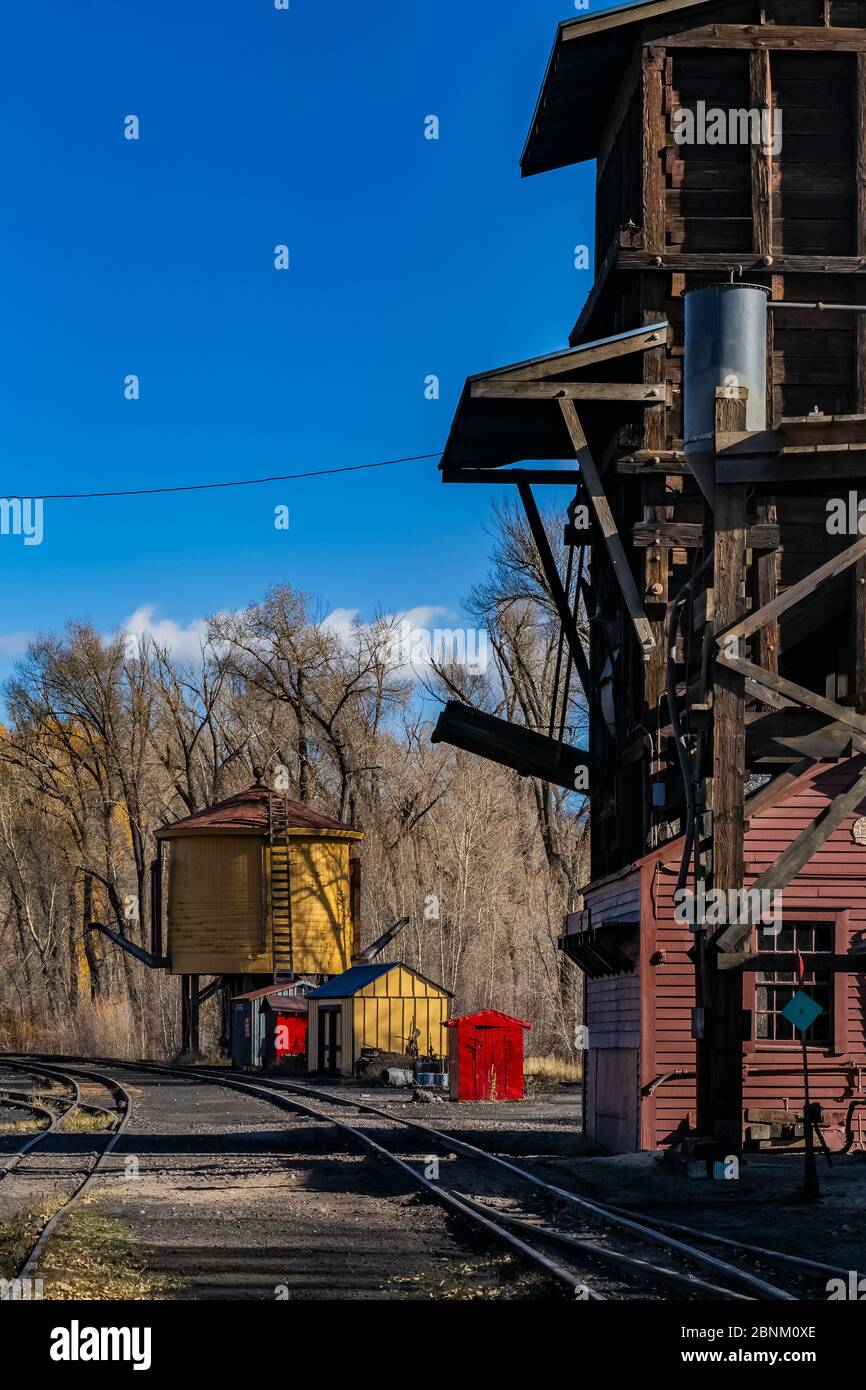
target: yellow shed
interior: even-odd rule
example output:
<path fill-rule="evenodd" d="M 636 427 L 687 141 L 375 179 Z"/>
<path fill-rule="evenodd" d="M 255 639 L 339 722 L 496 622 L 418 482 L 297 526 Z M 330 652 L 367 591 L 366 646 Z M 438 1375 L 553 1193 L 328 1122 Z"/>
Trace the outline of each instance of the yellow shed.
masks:
<path fill-rule="evenodd" d="M 443 1030 L 448 1018 L 451 993 L 401 962 L 377 962 L 353 967 L 308 995 L 308 1070 L 351 1075 L 364 1047 L 373 1047 L 386 1052 L 441 1056 L 446 1045 Z"/>
<path fill-rule="evenodd" d="M 159 831 L 158 893 L 154 919 L 165 926 L 165 950 L 160 939 L 156 953 L 167 960 L 169 973 L 183 975 L 266 976 L 332 976 L 350 967 L 359 934 L 359 861 L 350 858 L 350 846 L 363 838 L 363 833 L 268 788 L 260 778 L 244 791 Z"/>

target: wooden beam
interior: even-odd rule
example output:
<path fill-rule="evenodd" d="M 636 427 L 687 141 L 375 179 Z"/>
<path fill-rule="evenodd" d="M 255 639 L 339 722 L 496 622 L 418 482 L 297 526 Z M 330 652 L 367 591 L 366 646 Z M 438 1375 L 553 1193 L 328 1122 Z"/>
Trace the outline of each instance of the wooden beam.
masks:
<path fill-rule="evenodd" d="M 862 735 L 866 735 L 866 715 L 861 715 L 851 708 L 830 700 L 774 673 L 767 671 L 750 661 L 730 654 L 724 650 L 719 650 L 715 661 L 744 677 L 749 677 L 775 691 L 790 698 L 797 703 L 816 710 L 850 727 Z M 723 639 L 726 643 L 730 636 L 726 634 Z"/>
<path fill-rule="evenodd" d="M 852 729 L 841 721 L 831 721 L 816 713 L 795 706 L 784 710 L 748 711 L 746 717 L 746 766 L 751 770 L 782 764 L 790 765 L 808 757 L 817 760 L 833 761 L 850 755 L 854 736 Z"/>
<path fill-rule="evenodd" d="M 631 330 L 608 339 L 584 345 L 577 343 L 570 349 L 533 359 L 470 378 L 470 385 L 483 380 L 492 381 L 552 379 L 558 373 L 569 372 L 664 345 L 667 341 L 669 327 L 662 314 L 658 322 L 645 325 L 642 330 Z"/>
<path fill-rule="evenodd" d="M 866 974 L 866 951 L 845 954 L 809 952 L 800 955 L 768 952 L 747 952 L 736 951 L 719 953 L 718 968 L 723 971 L 733 970 L 747 972 L 779 971 L 798 974 L 801 960 L 806 972 L 825 973 L 849 973 Z"/>
<path fill-rule="evenodd" d="M 866 554 L 866 537 L 863 537 L 788 589 L 774 600 L 716 637 L 720 645 L 732 639 L 747 637 L 770 621 L 778 618 L 802 599 L 809 597 L 819 585 L 839 574 Z M 759 674 L 760 668 L 755 668 L 755 679 L 762 680 L 763 676 Z"/>
<path fill-rule="evenodd" d="M 754 576 L 753 610 L 760 610 L 767 607 L 778 597 L 779 555 L 777 550 L 764 550 L 756 558 L 753 566 Z M 756 652 L 757 662 L 762 668 L 777 673 L 779 664 L 780 632 L 778 619 L 772 619 L 758 630 L 756 637 Z M 771 527 L 777 525 L 777 508 L 773 499 L 762 499 L 755 504 L 759 520 L 758 525 Z"/>
<path fill-rule="evenodd" d="M 635 523 L 632 530 L 633 544 L 639 548 L 651 546 L 679 549 L 693 549 L 700 546 L 704 530 L 702 523 L 652 521 Z M 776 550 L 780 543 L 780 529 L 777 523 L 757 523 L 747 528 L 747 548 L 758 550 Z"/>
<path fill-rule="evenodd" d="M 724 432 L 719 435 L 716 442 L 716 454 L 721 459 L 727 459 L 733 456 L 765 456 L 780 453 L 784 446 L 784 435 L 778 430 L 764 430 L 760 431 L 738 431 Z"/>
<path fill-rule="evenodd" d="M 842 53 L 866 51 L 866 29 L 861 28 L 775 25 L 714 24 L 659 38 L 654 41 L 667 48 L 683 48 L 786 51 L 794 49 L 799 52 L 837 52 Z"/>
<path fill-rule="evenodd" d="M 613 464 L 613 472 L 644 478 L 654 478 L 680 477 L 689 475 L 689 470 L 684 461 L 677 461 L 667 465 L 663 462 L 651 463 L 639 463 L 634 461 L 633 457 L 626 456 L 616 459 Z"/>
<path fill-rule="evenodd" d="M 569 400 L 559 400 L 559 406 L 580 465 L 585 487 L 608 552 L 609 557 L 639 642 L 645 653 L 651 651 L 656 645 L 651 626 L 639 597 L 636 584 L 604 490 L 573 402 Z"/>
<path fill-rule="evenodd" d="M 656 645 L 645 661 L 644 668 L 641 721 L 644 726 L 642 737 L 649 748 L 648 772 L 652 772 L 653 742 L 644 730 L 652 712 L 657 713 L 665 696 L 667 684 L 667 656 L 665 638 L 665 617 L 670 594 L 670 553 L 665 547 L 648 547 L 644 552 L 643 578 L 645 601 L 654 624 L 653 629 Z M 640 488 L 643 516 L 649 520 L 666 520 L 673 516 L 672 502 L 674 494 L 668 492 L 669 481 L 663 478 L 649 478 L 641 481 Z M 643 800 L 642 811 L 643 844 L 654 847 L 657 836 L 657 813 L 652 803 L 652 789 L 649 776 L 642 777 Z M 627 752 L 622 761 L 628 761 Z"/>
<path fill-rule="evenodd" d="M 866 713 L 866 557 L 862 557 L 854 564 L 853 575 L 853 635 L 854 649 L 853 672 L 853 692 L 856 709 L 861 713 Z"/>
<path fill-rule="evenodd" d="M 775 861 L 756 878 L 750 886 L 750 891 L 771 893 L 783 890 L 849 815 L 866 799 L 866 768 L 864 768 L 845 792 L 836 796 L 778 857 Z M 731 924 L 718 935 L 717 942 L 720 951 L 735 951 L 741 942 L 751 937 L 753 922 Z"/>
<path fill-rule="evenodd" d="M 512 399 L 545 401 L 559 398 L 594 401 L 631 401 L 655 406 L 665 402 L 667 394 L 665 385 L 648 386 L 642 383 L 608 383 L 518 380 L 510 378 L 506 380 L 477 381 L 472 383 L 469 394 L 474 398 Z"/>
<path fill-rule="evenodd" d="M 705 1028 L 696 1050 L 698 1128 L 723 1147 L 722 1152 L 739 1152 L 742 1140 L 742 980 L 737 976 L 724 975 L 717 969 L 717 958 L 702 934 L 697 984 L 705 1007 Z M 712 674 L 712 777 L 710 800 L 712 834 L 711 887 L 724 893 L 742 888 L 744 874 L 745 692 L 744 677 L 715 661 Z M 736 623 L 744 611 L 746 566 L 746 492 L 743 486 L 715 486 L 713 573 L 714 632 L 718 633 Z M 747 395 L 717 389 L 714 435 L 745 428 Z"/>
<path fill-rule="evenodd" d="M 827 451 L 815 450 L 790 451 L 771 457 L 718 457 L 716 480 L 723 483 L 765 484 L 783 486 L 808 482 L 856 480 L 866 475 L 866 451 L 862 448 L 855 450 L 840 449 Z"/>
<path fill-rule="evenodd" d="M 529 482 L 535 484 L 548 484 L 552 485 L 577 484 L 581 476 L 578 469 L 548 469 L 542 468 L 532 469 L 505 467 L 480 468 L 473 465 L 456 465 L 452 464 L 441 471 L 443 483 L 466 483 L 489 484 L 500 486 L 509 483 Z"/>
<path fill-rule="evenodd" d="M 746 678 L 746 693 L 748 697 L 776 710 L 796 708 L 796 704 L 751 678 Z"/>
<path fill-rule="evenodd" d="M 668 398 L 669 387 L 666 383 L 667 371 L 667 355 L 666 344 L 644 353 L 642 364 L 644 384 L 649 388 L 662 392 L 662 401 Z M 665 450 L 667 446 L 667 434 L 668 414 L 664 404 L 660 404 L 655 408 L 646 410 L 643 416 L 643 447 L 647 450 Z M 651 322 L 666 312 L 666 285 L 654 277 L 645 277 L 640 286 L 640 309 L 644 322 Z M 664 200 L 664 192 L 662 187 L 662 207 Z"/>
<path fill-rule="evenodd" d="M 856 56 L 855 97 L 856 165 L 856 252 L 866 258 L 866 53 L 860 52 Z M 866 314 L 857 314 L 856 319 L 856 400 L 858 412 L 866 410 Z"/>
<path fill-rule="evenodd" d="M 664 51 L 655 47 L 644 51 L 642 70 L 642 224 L 644 252 L 661 253 L 665 245 L 665 210 L 663 156 L 665 144 L 665 120 L 663 94 L 664 72 Z"/>
<path fill-rule="evenodd" d="M 596 182 L 600 182 L 612 148 L 621 130 L 641 75 L 641 65 L 637 51 L 627 67 L 599 140 L 596 158 Z"/>
<path fill-rule="evenodd" d="M 744 810 L 747 819 L 758 816 L 763 811 L 777 802 L 785 791 L 816 765 L 812 758 L 804 758 L 798 764 L 779 773 L 766 785 L 746 799 Z"/>
<path fill-rule="evenodd" d="M 771 198 L 772 176 L 772 151 L 753 142 L 750 146 L 750 174 L 753 229 L 753 250 L 757 255 L 770 256 L 772 249 L 772 209 Z M 772 93 L 769 52 L 765 49 L 752 51 L 749 56 L 750 86 L 751 105 L 753 110 L 772 112 Z"/>
<path fill-rule="evenodd" d="M 764 258 L 751 253 L 681 252 L 669 247 L 656 252 L 621 247 L 617 260 L 617 270 L 636 271 L 659 270 L 681 272 L 697 271 L 710 272 L 725 272 L 750 269 L 767 273 L 768 268 Z M 833 275 L 853 273 L 866 274 L 866 260 L 858 256 L 820 255 L 795 255 L 785 254 L 772 257 L 772 270 L 774 274 L 824 274 Z"/>

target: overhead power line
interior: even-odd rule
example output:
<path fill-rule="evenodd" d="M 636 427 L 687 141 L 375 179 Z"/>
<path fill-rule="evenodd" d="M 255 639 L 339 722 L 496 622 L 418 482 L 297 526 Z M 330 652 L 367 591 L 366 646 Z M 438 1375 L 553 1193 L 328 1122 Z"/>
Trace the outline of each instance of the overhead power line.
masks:
<path fill-rule="evenodd" d="M 38 496 L 44 501 L 97 499 L 155 495 L 256 486 L 270 483 L 349 473 L 386 467 L 415 461 L 428 460 L 441 457 L 441 451 L 368 463 L 248 479 L 148 488 L 54 494 L 30 492 L 26 494 L 6 494 L 8 500 L 18 500 Z"/>

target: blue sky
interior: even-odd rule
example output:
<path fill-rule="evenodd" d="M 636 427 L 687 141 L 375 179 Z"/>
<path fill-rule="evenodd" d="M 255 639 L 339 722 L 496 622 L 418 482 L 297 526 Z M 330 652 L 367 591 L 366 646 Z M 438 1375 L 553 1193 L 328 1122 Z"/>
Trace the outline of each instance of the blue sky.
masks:
<path fill-rule="evenodd" d="M 4 9 L 0 126 L 4 175 L 0 357 L 0 496 L 196 483 L 362 463 L 442 448 L 465 375 L 563 345 L 592 280 L 573 266 L 573 246 L 592 241 L 593 165 L 521 180 L 518 161 L 558 21 L 575 13 L 566 0 L 374 0 L 367 4 L 293 0 L 287 13 L 268 0 L 75 0 L 11 0 Z M 443 486 L 433 461 L 341 477 L 159 498 L 46 502 L 42 545 L 0 536 L 0 676 L 9 674 L 27 634 L 58 629 L 71 617 L 88 618 L 106 632 L 143 610 L 181 631 L 214 609 L 237 609 L 261 596 L 270 582 L 288 581 L 316 595 L 327 610 L 459 609 L 460 599 L 486 570 L 493 489 Z M 274 246 L 289 245 L 291 269 L 274 270 Z M 440 120 L 440 140 L 424 140 L 424 119 L 434 113 Z M 140 400 L 124 400 L 124 378 L 140 377 Z M 140 118 L 140 140 L 124 139 L 124 117 Z M 289 531 L 273 528 L 276 505 L 290 508 Z M 428 374 L 441 378 L 440 400 L 424 399 Z"/>

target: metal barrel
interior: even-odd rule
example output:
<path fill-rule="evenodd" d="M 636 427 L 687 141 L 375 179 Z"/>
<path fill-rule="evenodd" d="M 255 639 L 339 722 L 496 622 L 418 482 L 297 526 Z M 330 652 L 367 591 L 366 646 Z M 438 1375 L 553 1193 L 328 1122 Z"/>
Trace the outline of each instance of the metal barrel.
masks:
<path fill-rule="evenodd" d="M 688 290 L 685 295 L 684 417 L 684 444 L 687 453 L 704 449 L 714 436 L 716 388 L 727 385 L 748 388 L 746 427 L 750 432 L 766 429 L 767 311 L 768 291 L 765 287 L 735 283 L 721 283 Z"/>

